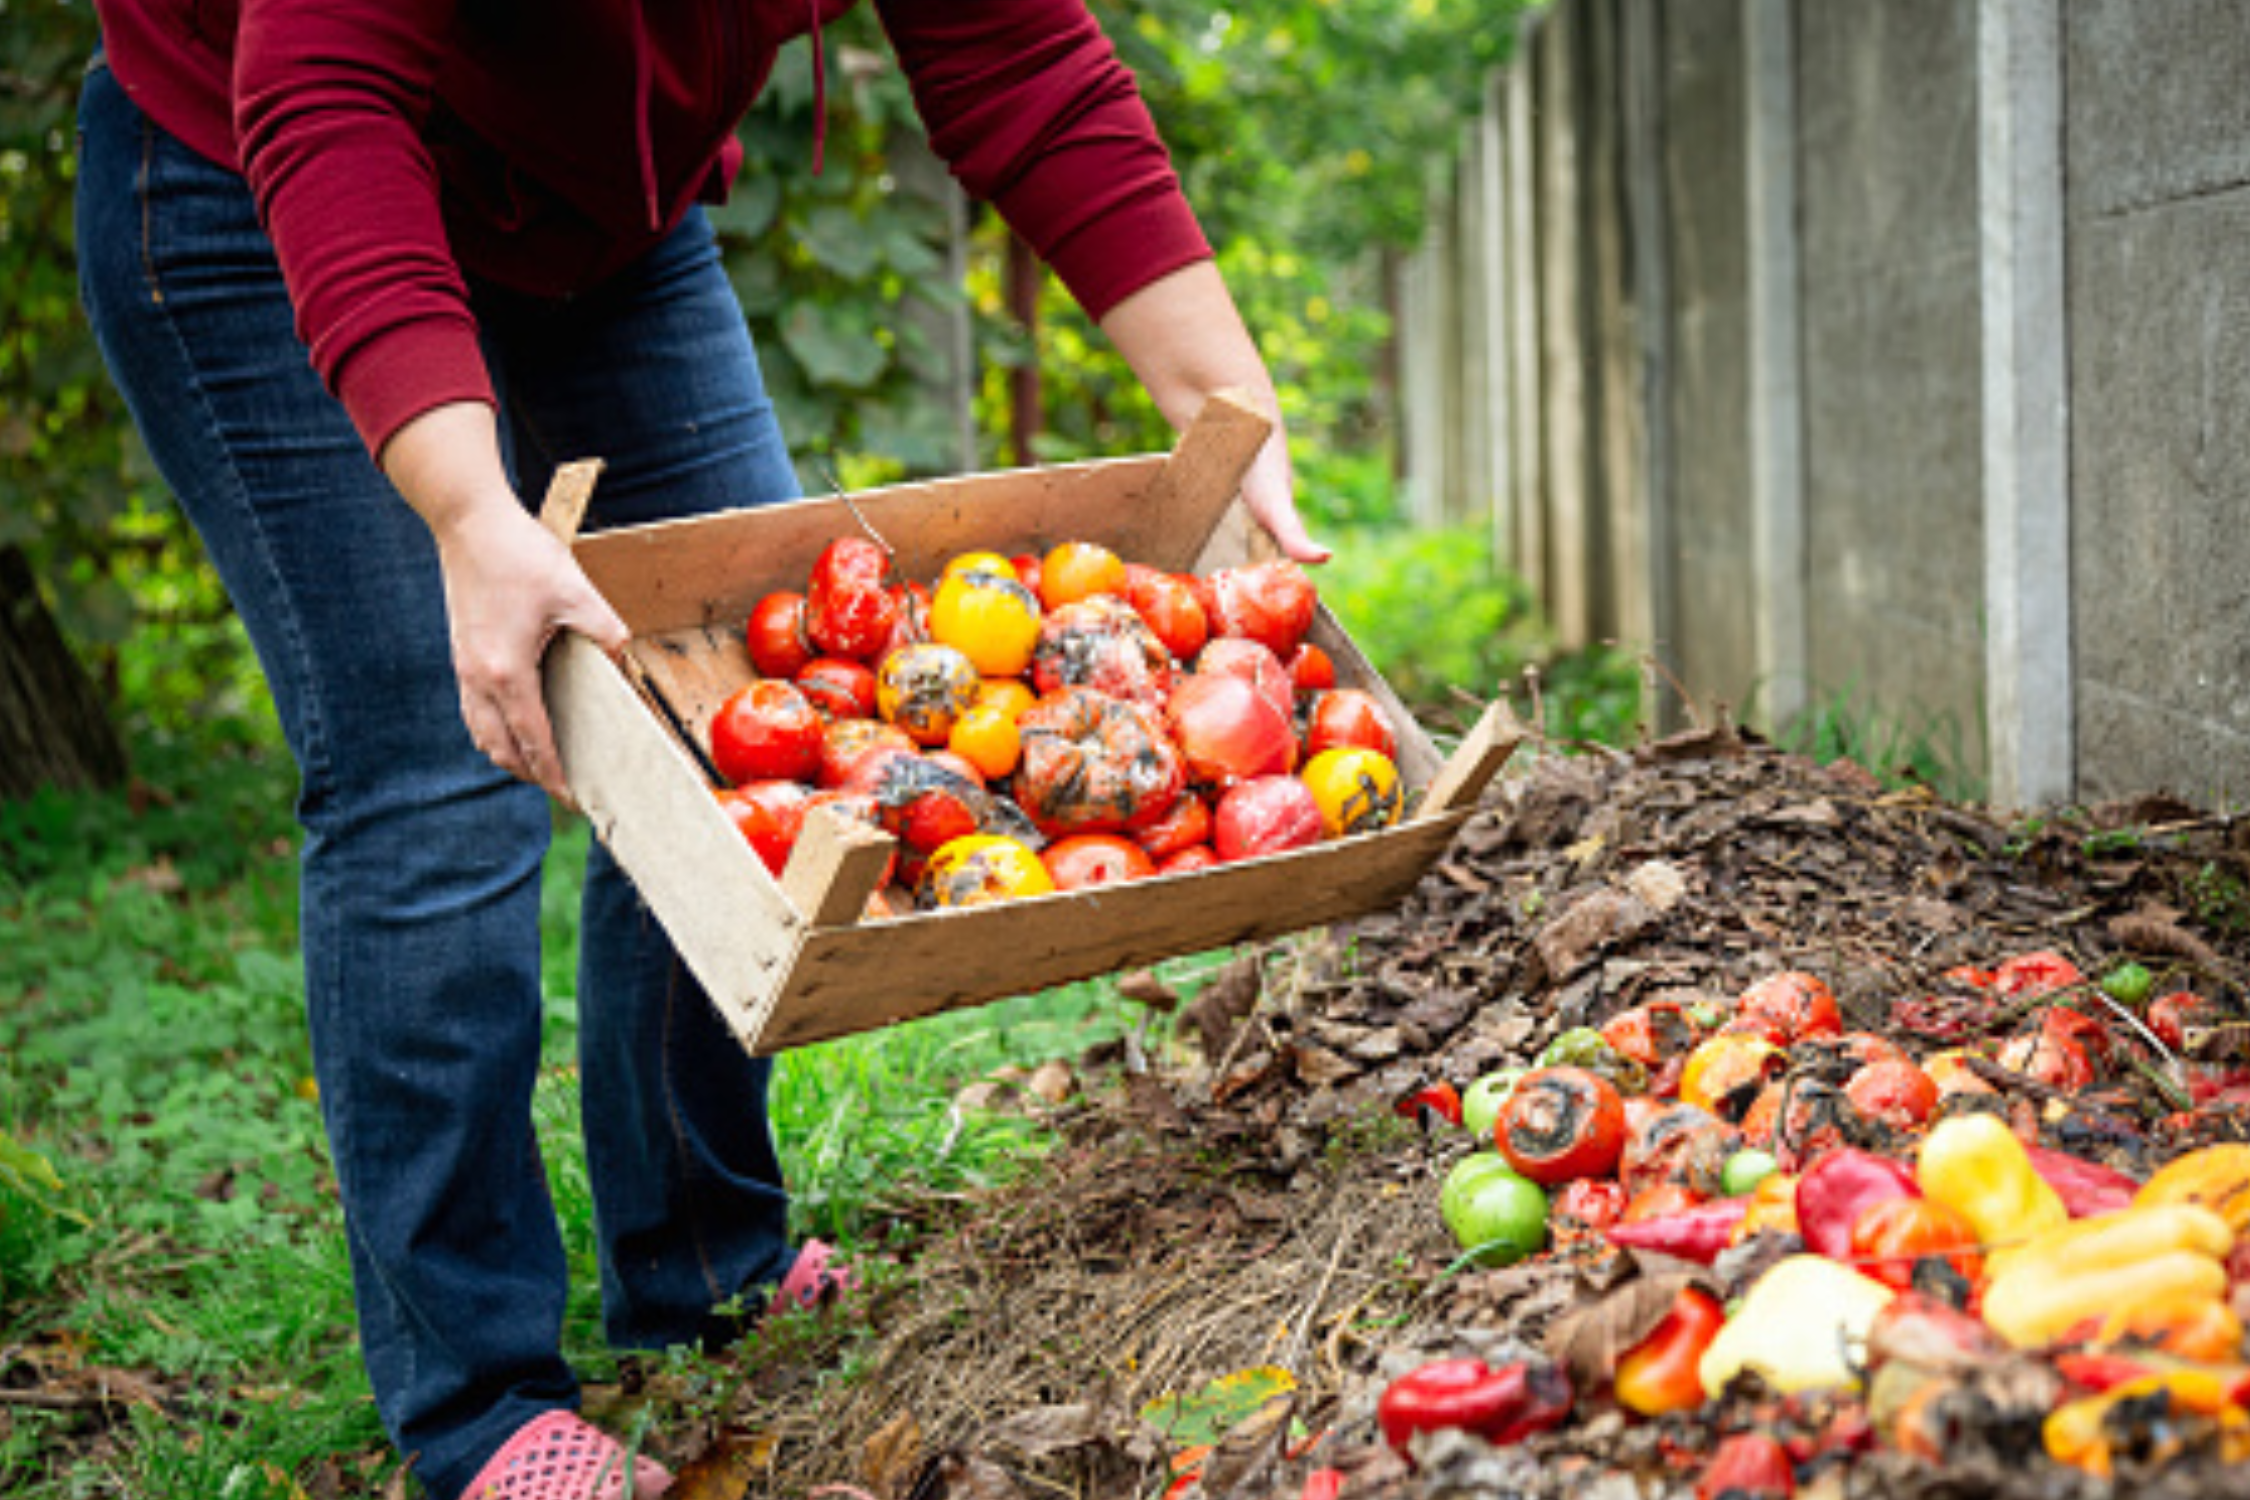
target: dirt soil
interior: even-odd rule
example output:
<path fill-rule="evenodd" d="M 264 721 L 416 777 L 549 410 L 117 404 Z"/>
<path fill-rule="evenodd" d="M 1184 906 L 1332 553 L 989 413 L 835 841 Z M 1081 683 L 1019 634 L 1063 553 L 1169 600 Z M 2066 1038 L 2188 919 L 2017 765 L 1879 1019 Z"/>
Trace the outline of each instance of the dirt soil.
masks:
<path fill-rule="evenodd" d="M 1195 984 L 1136 975 L 1133 989 L 1188 1046 L 1118 1044 L 1074 1063 L 1079 1092 L 1047 1112 L 1063 1145 L 1040 1181 L 968 1201 L 921 1204 L 923 1247 L 862 1300 L 872 1334 L 847 1348 L 857 1378 L 823 1382 L 774 1329 L 751 1381 L 681 1445 L 681 1495 L 855 1493 L 881 1500 L 1155 1496 L 1170 1487 L 1176 1455 L 1232 1424 L 1191 1483 L 1207 1497 L 1299 1497 L 1315 1468 L 1341 1471 L 1346 1496 L 1686 1497 L 1719 1435 L 1752 1427 L 1798 1439 L 1800 1494 L 1970 1497 L 2242 1494 L 2250 1481 L 2220 1468 L 2207 1432 L 2146 1432 L 2110 1481 L 2047 1460 L 2037 1430 L 2053 1388 L 1984 1381 L 1937 1463 L 1876 1445 L 1856 1401 L 1779 1400 L 1749 1385 L 1695 1413 L 1642 1421 L 1583 1387 L 1570 1423 L 1511 1448 L 1443 1439 L 1412 1467 L 1381 1444 L 1372 1410 L 1388 1378 L 1439 1354 L 1474 1353 L 1496 1363 L 1546 1350 L 1561 1318 L 1622 1284 L 1661 1273 L 1584 1235 L 1504 1270 L 1464 1268 L 1436 1209 L 1440 1179 L 1473 1145 L 1464 1131 L 1393 1108 L 1418 1087 L 1528 1061 L 1557 1034 L 1653 999 L 1725 999 L 1779 969 L 1806 970 L 1833 987 L 1850 1028 L 1885 1035 L 1916 1053 L 2009 1033 L 2024 1011 L 1946 976 L 2044 948 L 2098 977 L 2129 958 L 2156 972 L 2156 994 L 2190 987 L 2229 1014 L 2188 1044 L 2208 1061 L 2241 1043 L 2240 1002 L 2250 964 L 2250 826 L 2159 796 L 2027 822 L 1886 785 L 1848 762 L 1823 768 L 1722 726 L 1619 752 L 1520 757 L 1408 902 L 1349 925 L 1243 953 Z M 2052 1143 L 2136 1174 L 2194 1144 L 2244 1135 L 2240 1109 L 2184 1110 L 2172 1076 L 2151 1065 L 2076 1096 L 1986 1063 L 1998 1107 Z M 1883 1147 L 1882 1128 L 1846 1115 L 1848 1137 Z"/>

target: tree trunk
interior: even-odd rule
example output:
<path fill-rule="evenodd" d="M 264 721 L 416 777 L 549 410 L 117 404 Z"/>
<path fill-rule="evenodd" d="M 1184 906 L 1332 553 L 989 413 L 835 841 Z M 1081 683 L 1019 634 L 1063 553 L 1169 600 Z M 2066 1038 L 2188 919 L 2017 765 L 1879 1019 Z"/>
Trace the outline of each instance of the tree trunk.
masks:
<path fill-rule="evenodd" d="M 22 798 L 43 787 L 78 791 L 117 784 L 128 772 L 124 748 L 101 695 L 65 641 L 40 596 L 26 555 L 16 547 L 0 547 L 0 802 Z"/>

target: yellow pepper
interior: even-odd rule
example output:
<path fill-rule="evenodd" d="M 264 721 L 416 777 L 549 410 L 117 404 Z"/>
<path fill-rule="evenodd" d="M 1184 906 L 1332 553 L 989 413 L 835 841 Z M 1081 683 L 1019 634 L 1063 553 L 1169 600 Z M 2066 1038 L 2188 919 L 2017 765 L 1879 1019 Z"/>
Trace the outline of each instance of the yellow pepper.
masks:
<path fill-rule="evenodd" d="M 2130 1208 L 2068 1224 L 2007 1253 L 1989 1274 L 1980 1309 L 1987 1324 L 2013 1346 L 2041 1346 L 2086 1320 L 2122 1320 L 2127 1327 L 2157 1308 L 2225 1298 L 2229 1281 L 2222 1261 L 2232 1244 L 2232 1234 L 2216 1214 L 2189 1203 Z"/>
<path fill-rule="evenodd" d="M 1798 1230 L 1795 1203 L 1796 1175 L 1776 1172 L 1762 1179 L 1750 1195 L 1749 1207 L 1731 1234 L 1731 1243 L 1739 1243 L 1760 1232 L 1795 1234 Z"/>
<path fill-rule="evenodd" d="M 2230 1363 L 2241 1357 L 2245 1326 L 2226 1300 L 2184 1290 L 2147 1294 L 2108 1312 L 2095 1341 L 2107 1345 L 2126 1341 L 2177 1357 L 2214 1365 Z"/>
<path fill-rule="evenodd" d="M 2111 1434 L 2107 1418 L 2122 1403 L 2143 1401 L 2161 1391 L 2167 1396 L 2172 1411 L 2206 1417 L 2217 1423 L 2220 1460 L 2227 1464 L 2238 1464 L 2250 1457 L 2250 1418 L 2234 1398 L 2241 1385 L 2241 1372 L 2186 1370 L 2150 1375 L 2123 1383 L 2100 1394 L 2065 1404 L 2049 1415 L 2043 1425 L 2043 1442 L 2051 1459 L 2104 1478 L 2112 1473 Z"/>
<path fill-rule="evenodd" d="M 2133 1200 L 2137 1206 L 2188 1202 L 2202 1204 L 2219 1214 L 2237 1235 L 2250 1228 L 2250 1144 L 2220 1144 L 2189 1153 L 2163 1167 L 2142 1186 Z"/>
<path fill-rule="evenodd" d="M 1916 1179 L 1924 1195 L 1953 1209 L 1967 1219 L 1986 1248 L 2030 1238 L 2069 1221 L 2069 1215 L 2059 1195 L 2039 1176 L 2021 1142 L 1997 1116 L 1979 1113 L 1947 1117 L 1930 1129 L 1919 1148 Z"/>
<path fill-rule="evenodd" d="M 2174 1203 L 2131 1207 L 2064 1223 L 2020 1244 L 1992 1252 L 1986 1260 L 1987 1282 L 1997 1282 L 2019 1264 L 2035 1262 L 2044 1274 L 2057 1278 L 2120 1264 L 2174 1250 L 2187 1250 L 2222 1261 L 2233 1247 L 2233 1233 L 2215 1212 L 2191 1203 Z"/>
<path fill-rule="evenodd" d="M 1858 1380 L 1854 1362 L 1876 1316 L 1896 1295 L 1891 1288 L 1828 1258 L 1808 1253 L 1782 1258 L 1752 1284 L 1739 1309 L 1705 1349 L 1698 1367 L 1705 1394 L 1716 1398 L 1735 1374 L 1755 1369 L 1772 1387 L 1783 1392 L 1850 1387 Z"/>

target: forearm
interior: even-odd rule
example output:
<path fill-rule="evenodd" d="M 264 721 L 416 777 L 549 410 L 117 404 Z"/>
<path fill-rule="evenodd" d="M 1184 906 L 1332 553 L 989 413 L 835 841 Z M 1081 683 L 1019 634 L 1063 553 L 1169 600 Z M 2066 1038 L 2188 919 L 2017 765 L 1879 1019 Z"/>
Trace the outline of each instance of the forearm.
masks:
<path fill-rule="evenodd" d="M 1199 261 L 1152 281 L 1114 306 L 1099 324 L 1174 428 L 1184 428 L 1213 393 L 1233 390 L 1278 424 L 1279 406 L 1269 374 L 1213 262 Z"/>

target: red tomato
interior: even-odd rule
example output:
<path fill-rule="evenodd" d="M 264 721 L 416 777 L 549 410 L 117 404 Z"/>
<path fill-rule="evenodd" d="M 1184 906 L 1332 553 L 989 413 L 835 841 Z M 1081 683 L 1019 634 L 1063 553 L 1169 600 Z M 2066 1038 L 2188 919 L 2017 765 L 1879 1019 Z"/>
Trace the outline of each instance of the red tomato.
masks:
<path fill-rule="evenodd" d="M 1552 1217 L 1572 1219 L 1594 1230 L 1606 1229 L 1620 1221 L 1627 1203 L 1627 1195 L 1620 1183 L 1608 1179 L 1580 1178 L 1572 1181 L 1554 1198 Z"/>
<path fill-rule="evenodd" d="M 1337 687 L 1337 678 L 1333 661 L 1321 647 L 1305 641 L 1287 663 L 1293 687 L 1299 692 L 1325 691 Z"/>
<path fill-rule="evenodd" d="M 1070 891 L 1090 886 L 1118 883 L 1150 876 L 1156 873 L 1155 863 L 1140 846 L 1120 836 L 1105 834 L 1081 834 L 1058 840 L 1039 852 L 1058 890 Z"/>
<path fill-rule="evenodd" d="M 2072 1041 L 2082 1048 L 2097 1070 L 2108 1065 L 2112 1050 L 2112 1037 L 2107 1027 L 2097 1017 L 2078 1010 L 2066 1004 L 2058 1004 L 2048 1008 L 2042 1016 L 2041 1025 L 2044 1032 Z"/>
<path fill-rule="evenodd" d="M 1372 695 L 1360 689 L 1340 688 L 1319 693 L 1311 699 L 1304 736 L 1304 750 L 1307 757 L 1329 748 L 1352 747 L 1375 749 L 1396 760 L 1397 737 L 1387 712 Z"/>
<path fill-rule="evenodd" d="M 791 682 L 759 678 L 732 693 L 716 711 L 709 727 L 713 764 L 734 785 L 769 779 L 811 781 L 818 772 L 822 739 L 822 720 L 809 701 Z"/>
<path fill-rule="evenodd" d="M 1030 672 L 1032 684 L 1044 696 L 1066 687 L 1082 687 L 1154 708 L 1160 707 L 1171 689 L 1174 668 L 1170 655 L 1155 634 L 1125 600 L 1109 595 L 1094 595 L 1050 609 L 1041 620 Z"/>
<path fill-rule="evenodd" d="M 1209 637 L 1209 627 L 1199 598 L 1183 577 L 1132 563 L 1127 567 L 1126 598 L 1178 663 L 1192 662 Z"/>
<path fill-rule="evenodd" d="M 793 591 L 776 591 L 763 596 L 752 608 L 745 625 L 745 640 L 751 663 L 761 676 L 791 681 L 818 654 L 806 627 L 807 596 Z"/>
<path fill-rule="evenodd" d="M 1878 1200 L 1859 1212 L 1849 1228 L 1848 1252 L 1859 1271 L 1900 1291 L 1911 1290 L 1915 1264 L 1926 1256 L 1942 1257 L 1967 1281 L 1973 1283 L 1979 1273 L 1978 1235 L 1972 1224 L 1957 1211 L 1935 1200 L 1909 1195 Z"/>
<path fill-rule="evenodd" d="M 1286 774 L 1295 766 L 1296 743 L 1288 718 L 1250 683 L 1238 677 L 1197 672 L 1177 683 L 1164 709 L 1165 727 L 1182 752 L 1190 781 L 1223 788 L 1255 776 Z"/>
<path fill-rule="evenodd" d="M 1994 973 L 1992 986 L 2000 995 L 2010 998 L 2051 993 L 2081 983 L 2083 975 L 2069 960 L 2049 949 L 2011 957 L 2002 963 Z"/>
<path fill-rule="evenodd" d="M 1257 640 L 1283 661 L 1290 659 L 1312 621 L 1317 601 L 1316 589 L 1299 565 L 1285 558 L 1267 562 L 1217 570 L 1207 580 L 1213 634 Z"/>
<path fill-rule="evenodd" d="M 876 676 L 865 663 L 840 657 L 818 657 L 805 665 L 794 680 L 798 688 L 823 716 L 832 720 L 868 719 L 876 712 Z"/>
<path fill-rule="evenodd" d="M 2177 1052 L 2185 1046 L 2189 1028 L 2206 1026 L 2216 1018 L 2216 1010 L 2210 1001 L 2192 992 L 2180 991 L 2165 995 L 2150 1003 L 2146 1017 L 2150 1031 L 2167 1047 Z"/>
<path fill-rule="evenodd" d="M 1503 1105 L 1494 1129 L 1497 1147 L 1520 1174 L 1539 1184 L 1552 1185 L 1578 1178 L 1608 1176 L 1615 1170 L 1625 1143 L 1624 1106 L 1614 1084 L 1590 1070 L 1571 1066 L 1537 1068 L 1520 1080 Z"/>
<path fill-rule="evenodd" d="M 797 781 L 767 780 L 718 791 L 716 795 L 723 810 L 772 874 L 780 874 L 802 829 L 811 791 Z"/>
<path fill-rule="evenodd" d="M 1845 1085 L 1845 1096 L 1861 1114 L 1900 1129 L 1915 1129 L 1927 1123 L 1941 1096 L 1937 1083 L 1920 1067 L 1905 1057 L 1868 1063 L 1852 1075 Z"/>
<path fill-rule="evenodd" d="M 1020 716 L 1021 758 L 1012 782 L 1017 800 L 1040 828 L 1054 837 L 1077 832 L 1132 832 L 1154 823 L 1169 811 L 1185 787 L 1185 763 L 1154 714 L 1137 704 L 1082 687 L 1070 687 L 1043 698 Z"/>
<path fill-rule="evenodd" d="M 885 584 L 890 561 L 883 549 L 863 537 L 847 536 L 831 541 L 814 564 L 807 593 L 807 632 L 824 653 L 864 660 L 872 659 L 889 645 L 898 623 L 898 603 Z"/>
<path fill-rule="evenodd" d="M 2043 1032 L 2014 1038 L 2004 1045 L 1997 1059 L 2000 1065 L 2053 1089 L 2074 1091 L 2090 1084 L 2095 1076 L 2092 1063 L 2085 1049 L 2078 1042 L 2053 1032 Z"/>
<path fill-rule="evenodd" d="M 1319 808 L 1309 788 L 1292 776 L 1275 774 L 1252 777 L 1237 783 L 1223 794 L 1215 810 L 1213 844 L 1221 861 L 1230 861 L 1282 852 L 1318 843 L 1323 831 Z"/>
<path fill-rule="evenodd" d="M 849 779 L 854 763 L 867 752 L 884 747 L 908 751 L 915 749 L 914 742 L 901 728 L 872 718 L 832 719 L 824 727 L 817 780 L 822 788 L 838 788 Z"/>
<path fill-rule="evenodd" d="M 1214 867 L 1221 862 L 1216 852 L 1209 844 L 1198 844 L 1183 848 L 1161 858 L 1157 863 L 1157 874 L 1162 875 L 1189 873 Z"/>
<path fill-rule="evenodd" d="M 1725 1438 L 1718 1446 L 1697 1485 L 1696 1500 L 1786 1500 L 1795 1494 L 1794 1470 L 1786 1448 L 1771 1435 L 1759 1432 L 1739 1432 Z"/>
<path fill-rule="evenodd" d="M 1142 849 L 1158 861 L 1188 847 L 1208 843 L 1212 825 L 1209 805 L 1201 795 L 1190 792 L 1183 794 L 1166 814 L 1137 833 L 1136 839 Z"/>
<path fill-rule="evenodd" d="M 1238 677 L 1256 688 L 1273 704 L 1285 723 L 1291 722 L 1294 705 L 1294 693 L 1288 670 L 1272 652 L 1255 642 L 1236 638 L 1224 638 L 1210 641 L 1195 659 L 1196 675 Z"/>
<path fill-rule="evenodd" d="M 890 584 L 886 590 L 894 606 L 895 622 L 887 638 L 871 658 L 878 663 L 891 652 L 904 646 L 925 643 L 932 639 L 930 625 L 932 598 L 929 588 L 918 582 Z"/>
<path fill-rule="evenodd" d="M 1779 1030 L 1782 1046 L 1814 1037 L 1834 1037 L 1843 1034 L 1842 1018 L 1830 987 L 1816 976 L 1799 971 L 1783 971 L 1759 980 L 1741 995 L 1736 1020 Z"/>
<path fill-rule="evenodd" d="M 1030 553 L 1012 555 L 1008 560 L 1017 579 L 1036 596 L 1040 593 L 1044 570 L 1041 555 Z"/>

